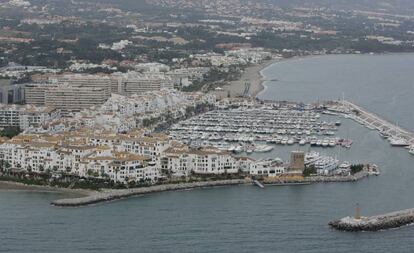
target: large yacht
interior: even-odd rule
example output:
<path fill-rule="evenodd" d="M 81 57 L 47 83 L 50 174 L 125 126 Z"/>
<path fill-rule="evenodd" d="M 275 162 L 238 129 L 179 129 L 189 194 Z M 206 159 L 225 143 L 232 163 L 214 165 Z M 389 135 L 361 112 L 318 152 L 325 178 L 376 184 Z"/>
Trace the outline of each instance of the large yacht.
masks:
<path fill-rule="evenodd" d="M 401 138 L 392 137 L 388 139 L 391 145 L 394 146 L 401 146 L 399 147 L 409 146 L 409 144 L 406 140 Z"/>

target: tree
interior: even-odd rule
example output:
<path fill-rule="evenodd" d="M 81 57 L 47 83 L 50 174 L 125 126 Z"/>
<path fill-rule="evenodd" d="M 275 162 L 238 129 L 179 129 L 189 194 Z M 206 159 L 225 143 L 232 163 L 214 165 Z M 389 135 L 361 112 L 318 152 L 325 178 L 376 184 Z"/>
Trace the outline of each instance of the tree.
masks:
<path fill-rule="evenodd" d="M 318 173 L 317 172 L 317 171 L 314 165 L 309 165 L 311 166 L 306 167 L 303 172 L 303 176 L 306 177 L 310 176 L 310 175 Z"/>
<path fill-rule="evenodd" d="M 19 127 L 7 126 L 9 127 L 5 127 L 1 132 L 0 130 L 0 136 L 10 138 L 12 138 L 20 134 L 21 133 L 21 129 Z"/>
<path fill-rule="evenodd" d="M 361 164 L 357 164 L 359 165 L 351 165 L 350 170 L 351 170 L 351 174 L 355 174 L 361 171 L 362 171 L 364 166 Z"/>

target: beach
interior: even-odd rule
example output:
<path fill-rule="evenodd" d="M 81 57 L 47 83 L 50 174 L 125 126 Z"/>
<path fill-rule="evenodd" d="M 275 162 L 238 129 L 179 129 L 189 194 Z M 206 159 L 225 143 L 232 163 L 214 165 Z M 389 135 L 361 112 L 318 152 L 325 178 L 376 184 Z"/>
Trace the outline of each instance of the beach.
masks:
<path fill-rule="evenodd" d="M 23 191 L 44 192 L 50 192 L 63 193 L 70 194 L 76 196 L 82 197 L 83 196 L 88 196 L 93 194 L 96 193 L 95 191 L 83 189 L 77 189 L 61 188 L 48 186 L 36 185 L 27 185 L 22 183 L 7 181 L 0 181 L 0 192 L 3 191 Z"/>
<path fill-rule="evenodd" d="M 232 81 L 227 84 L 222 86 L 220 90 L 216 90 L 210 91 L 214 94 L 221 98 L 226 97 L 230 94 L 230 97 L 239 97 L 245 95 L 245 96 L 254 98 L 264 89 L 263 82 L 265 81 L 263 75 L 262 77 L 261 71 L 272 64 L 284 60 L 279 58 L 275 58 L 277 59 L 273 59 L 265 61 L 260 64 L 252 65 L 246 68 L 243 72 L 241 76 L 238 80 Z M 246 95 L 245 93 L 245 84 L 246 82 L 250 83 L 250 87 Z"/>

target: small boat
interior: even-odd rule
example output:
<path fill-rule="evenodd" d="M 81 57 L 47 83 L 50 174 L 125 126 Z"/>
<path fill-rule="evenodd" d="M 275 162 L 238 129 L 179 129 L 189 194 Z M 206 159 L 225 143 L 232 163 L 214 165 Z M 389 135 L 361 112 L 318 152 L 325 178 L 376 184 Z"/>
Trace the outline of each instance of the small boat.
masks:
<path fill-rule="evenodd" d="M 237 146 L 234 150 L 233 152 L 238 153 L 242 152 L 243 151 L 243 147 L 241 146 Z"/>
<path fill-rule="evenodd" d="M 375 164 L 371 165 L 373 166 L 369 166 L 368 171 L 368 172 L 370 175 L 374 175 L 376 176 L 380 175 L 380 172 L 377 165 Z"/>
<path fill-rule="evenodd" d="M 235 151 L 236 147 L 232 145 L 233 146 L 229 146 L 228 151 L 231 152 Z"/>
<path fill-rule="evenodd" d="M 260 145 L 256 146 L 255 152 L 269 152 L 274 149 L 273 148 L 273 147 L 268 145 Z"/>

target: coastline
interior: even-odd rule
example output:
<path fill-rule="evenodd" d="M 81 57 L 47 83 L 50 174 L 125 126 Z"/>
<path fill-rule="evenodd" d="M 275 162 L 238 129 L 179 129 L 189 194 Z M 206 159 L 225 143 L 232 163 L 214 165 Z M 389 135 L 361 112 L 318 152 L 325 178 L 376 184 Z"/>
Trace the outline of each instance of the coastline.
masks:
<path fill-rule="evenodd" d="M 0 191 L 17 191 L 40 192 L 49 192 L 70 194 L 70 196 L 63 198 L 59 198 L 51 202 L 51 205 L 61 207 L 77 207 L 128 198 L 136 196 L 154 193 L 177 191 L 206 188 L 230 186 L 245 185 L 253 184 L 253 180 L 249 178 L 244 179 L 237 179 L 210 181 L 201 181 L 197 182 L 181 183 L 158 185 L 138 188 L 122 189 L 104 189 L 100 191 L 87 190 L 83 189 L 74 189 L 53 187 L 49 186 L 27 185 L 20 183 L 5 181 L 0 181 Z M 271 181 L 263 182 L 264 185 L 282 185 L 302 184 L 323 183 L 346 182 L 355 182 L 360 180 L 369 176 L 369 173 L 365 172 L 361 172 L 352 176 L 338 177 L 310 177 L 300 181 L 289 181 L 285 182 L 275 181 Z"/>
<path fill-rule="evenodd" d="M 263 73 L 264 70 L 274 64 L 292 60 L 296 60 L 308 58 L 313 57 L 322 56 L 320 55 L 307 55 L 305 56 L 296 56 L 289 58 L 274 58 L 265 61 L 259 64 L 252 65 L 247 67 L 244 71 L 241 76 L 238 80 L 232 81 L 225 85 L 221 87 L 223 89 L 219 91 L 213 91 L 211 92 L 219 97 L 226 97 L 230 93 L 231 98 L 243 96 L 245 88 L 244 84 L 247 80 L 250 84 L 250 89 L 246 95 L 251 98 L 257 98 L 259 94 L 267 88 L 265 84 L 266 80 L 266 77 Z"/>
<path fill-rule="evenodd" d="M 61 207 L 76 207 L 89 205 L 94 204 L 122 199 L 146 194 L 155 193 L 186 190 L 202 188 L 220 187 L 227 186 L 232 186 L 250 184 L 252 183 L 251 179 L 235 179 L 231 180 L 227 180 L 209 181 L 186 183 L 172 184 L 158 185 L 146 187 L 138 188 L 127 189 L 117 190 L 105 190 L 101 192 L 95 192 L 89 195 L 76 198 L 70 198 L 60 199 L 52 201 L 51 205 Z"/>
<path fill-rule="evenodd" d="M 84 189 L 76 189 L 64 188 L 47 186 L 39 185 L 27 185 L 22 183 L 10 181 L 0 181 L 0 192 L 4 191 L 5 192 L 14 191 L 25 192 L 23 191 L 32 192 L 48 192 L 59 193 L 70 194 L 79 197 L 85 196 L 89 196 L 96 193 L 95 191 Z"/>
<path fill-rule="evenodd" d="M 237 80 L 232 81 L 225 85 L 221 87 L 223 89 L 219 91 L 211 91 L 215 94 L 220 97 L 226 97 L 230 92 L 230 97 L 239 97 L 243 95 L 245 88 L 244 84 L 247 80 L 250 84 L 250 88 L 247 94 L 248 97 L 255 98 L 265 88 L 263 84 L 266 78 L 262 75 L 262 71 L 273 64 L 285 60 L 283 59 L 270 59 L 260 64 L 252 65 L 245 68 L 240 78 Z"/>
<path fill-rule="evenodd" d="M 122 199 L 124 199 L 136 196 L 156 193 L 187 190 L 196 189 L 230 186 L 245 185 L 253 185 L 253 180 L 249 178 L 243 179 L 233 179 L 227 180 L 207 181 L 184 183 L 171 184 L 157 185 L 139 188 L 123 189 L 118 190 L 114 189 L 108 189 L 97 192 L 90 191 L 88 195 L 74 198 L 70 198 L 58 199 L 52 202 L 51 205 L 61 207 L 77 207 Z M 355 182 L 371 176 L 368 172 L 364 171 L 354 175 L 341 177 L 334 176 L 330 177 L 324 177 L 318 176 L 314 177 L 310 177 L 300 181 L 284 182 L 275 181 L 275 182 L 267 181 L 269 182 L 263 182 L 264 185 L 278 185 L 282 186 L 287 185 L 295 185 L 319 183 L 336 183 Z"/>

